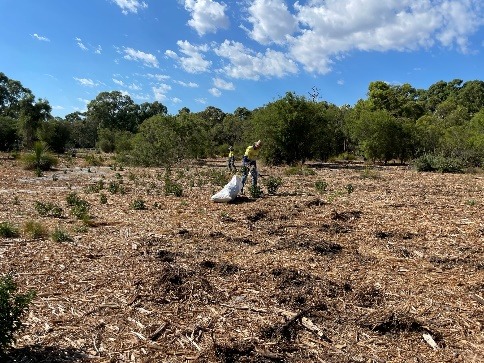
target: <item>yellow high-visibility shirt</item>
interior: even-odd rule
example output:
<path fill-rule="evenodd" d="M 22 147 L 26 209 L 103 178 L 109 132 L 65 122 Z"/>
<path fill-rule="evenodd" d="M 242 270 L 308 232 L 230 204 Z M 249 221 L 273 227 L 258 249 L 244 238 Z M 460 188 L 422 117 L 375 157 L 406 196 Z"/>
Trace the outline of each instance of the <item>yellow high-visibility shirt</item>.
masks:
<path fill-rule="evenodd" d="M 256 160 L 258 156 L 260 149 L 254 149 L 253 145 L 250 145 L 246 150 L 244 156 L 246 156 L 251 160 Z"/>
<path fill-rule="evenodd" d="M 229 151 L 229 156 L 228 154 L 229 158 L 230 158 L 234 156 L 234 155 L 233 151 Z"/>

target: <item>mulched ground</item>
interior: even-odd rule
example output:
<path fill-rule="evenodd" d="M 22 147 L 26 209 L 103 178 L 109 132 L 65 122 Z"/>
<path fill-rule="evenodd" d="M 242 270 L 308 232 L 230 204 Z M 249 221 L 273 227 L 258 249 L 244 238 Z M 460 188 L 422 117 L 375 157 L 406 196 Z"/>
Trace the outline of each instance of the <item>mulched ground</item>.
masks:
<path fill-rule="evenodd" d="M 57 169 L 38 177 L 22 168 L 20 163 L 4 155 L 0 160 L 0 221 L 19 226 L 20 238 L 0 238 L 0 273 L 12 272 L 22 292 L 33 288 L 38 293 L 24 319 L 25 327 L 18 335 L 17 344 L 8 352 L 7 362 L 484 362 L 484 174 L 418 173 L 405 166 L 366 166 L 362 164 L 311 164 L 307 175 L 287 175 L 288 168 L 260 167 L 263 177 L 281 177 L 283 182 L 276 194 L 254 199 L 247 195 L 238 197 L 232 204 L 210 202 L 210 196 L 221 189 L 220 176 L 225 170 L 225 159 L 209 160 L 172 169 L 171 178 L 182 185 L 183 196 L 164 195 L 165 170 L 109 166 L 85 166 L 82 159 L 64 159 Z M 90 222 L 86 224 L 76 218 L 66 200 L 72 192 L 89 203 Z M 28 221 L 39 221 L 49 234 L 35 239 L 23 230 Z M 50 203 L 62 208 L 62 215 L 40 216 L 35 202 Z M 48 235 L 57 229 L 66 232 L 73 241 L 55 242 Z M 317 181 L 327 182 L 326 192 L 315 187 Z M 146 209 L 135 209 L 142 201 Z"/>

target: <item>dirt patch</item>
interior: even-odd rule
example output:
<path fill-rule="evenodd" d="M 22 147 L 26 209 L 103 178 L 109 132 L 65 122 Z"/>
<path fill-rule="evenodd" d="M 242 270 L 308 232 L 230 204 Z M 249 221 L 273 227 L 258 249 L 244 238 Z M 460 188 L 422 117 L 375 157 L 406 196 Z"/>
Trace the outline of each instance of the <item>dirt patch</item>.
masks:
<path fill-rule="evenodd" d="M 18 238 L 0 238 L 0 273 L 12 272 L 22 290 L 35 289 L 37 293 L 15 347 L 8 353 L 7 362 L 322 362 L 477 362 L 484 354 L 484 263 L 482 205 L 484 178 L 482 174 L 445 174 L 417 173 L 404 166 L 379 167 L 379 178 L 364 178 L 363 165 L 310 164 L 316 175 L 286 176 L 284 168 L 261 166 L 261 173 L 284 179 L 277 194 L 255 199 L 242 195 L 229 204 L 211 203 L 210 196 L 221 187 L 202 177 L 209 172 L 226 170 L 224 158 L 173 167 L 171 174 L 184 189 L 181 197 L 164 194 L 164 170 L 155 168 L 84 167 L 81 160 L 63 160 L 58 169 L 37 178 L 9 158 L 0 159 L 0 222 L 8 222 L 20 229 Z M 71 208 L 66 199 L 73 193 L 88 204 L 88 220 Z M 24 229 L 28 221 L 38 222 L 49 232 L 35 238 Z M 63 219 L 48 213 L 39 216 L 39 203 L 61 207 Z M 68 234 L 71 240 L 59 241 L 50 237 L 55 230 Z M 327 193 L 314 188 L 316 180 L 328 181 Z M 146 208 L 133 209 L 134 200 Z M 351 183 L 352 193 L 345 189 Z"/>

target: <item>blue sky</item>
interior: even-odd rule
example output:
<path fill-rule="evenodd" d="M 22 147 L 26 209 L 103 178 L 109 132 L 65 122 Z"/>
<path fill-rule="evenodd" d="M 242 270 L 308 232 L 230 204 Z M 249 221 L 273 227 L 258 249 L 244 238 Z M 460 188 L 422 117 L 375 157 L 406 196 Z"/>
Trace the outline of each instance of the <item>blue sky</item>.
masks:
<path fill-rule="evenodd" d="M 76 111 L 85 111 L 87 104 L 101 92 L 117 90 L 127 94 L 137 103 L 158 101 L 167 106 L 169 114 L 177 114 L 181 108 L 187 107 L 193 112 L 201 111 L 211 105 L 231 114 L 237 107 L 256 108 L 278 99 L 290 92 L 309 97 L 314 87 L 319 93 L 319 99 L 339 105 L 354 105 L 358 99 L 365 98 L 369 82 L 379 80 L 394 84 L 408 83 L 417 88 L 426 88 L 440 80 L 484 80 L 484 7 L 479 0 L 304 0 L 296 1 L 249 0 L 68 0 L 0 0 L 0 71 L 30 89 L 37 98 L 47 99 L 52 107 L 52 115 L 61 117 Z"/>

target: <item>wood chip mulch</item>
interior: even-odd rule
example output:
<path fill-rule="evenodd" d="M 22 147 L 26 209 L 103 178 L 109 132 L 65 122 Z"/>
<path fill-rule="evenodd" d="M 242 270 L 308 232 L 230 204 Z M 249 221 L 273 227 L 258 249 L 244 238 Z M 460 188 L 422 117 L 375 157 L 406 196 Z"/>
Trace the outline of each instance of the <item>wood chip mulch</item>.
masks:
<path fill-rule="evenodd" d="M 25 326 L 7 357 L 7 362 L 385 362 L 484 362 L 484 174 L 418 173 L 406 166 L 366 166 L 362 164 L 310 164 L 306 175 L 286 175 L 288 168 L 260 166 L 262 186 L 269 176 L 281 177 L 283 182 L 276 194 L 254 199 L 246 193 L 231 203 L 213 203 L 209 197 L 221 189 L 215 178 L 226 170 L 224 158 L 173 167 L 170 177 L 183 186 L 183 196 L 164 195 L 164 169 L 82 165 L 82 160 L 65 160 L 56 169 L 38 177 L 23 169 L 20 163 L 5 156 L 0 159 L 0 222 L 10 222 L 22 232 L 18 238 L 0 238 L 0 274 L 12 272 L 21 292 L 33 289 L 38 293 L 23 320 Z M 90 222 L 86 224 L 74 217 L 65 199 L 73 192 L 89 203 Z M 35 202 L 52 203 L 62 208 L 62 216 L 39 216 Z M 40 222 L 48 232 L 44 237 L 32 238 L 23 229 L 28 221 Z M 58 229 L 65 231 L 73 240 L 55 243 L 49 234 Z M 316 180 L 328 183 L 325 192 L 314 187 Z M 134 202 L 142 200 L 146 209 L 133 209 Z M 101 203 L 101 194 L 107 197 L 107 203 Z"/>

